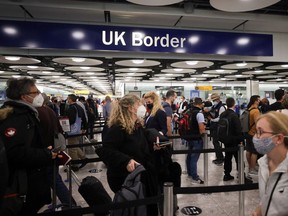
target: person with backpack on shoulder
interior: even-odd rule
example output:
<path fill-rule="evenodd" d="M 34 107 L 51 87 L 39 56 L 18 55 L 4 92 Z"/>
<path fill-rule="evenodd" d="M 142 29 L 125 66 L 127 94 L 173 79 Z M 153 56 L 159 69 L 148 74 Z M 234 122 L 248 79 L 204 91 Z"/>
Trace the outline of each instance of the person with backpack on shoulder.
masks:
<path fill-rule="evenodd" d="M 172 128 L 173 122 L 173 111 L 172 106 L 174 102 L 177 97 L 177 95 L 175 91 L 171 89 L 172 90 L 168 90 L 166 94 L 166 99 L 162 104 L 163 107 L 166 113 L 167 121 L 167 136 L 172 136 L 173 126 Z"/>
<path fill-rule="evenodd" d="M 153 143 L 149 143 L 146 137 L 145 131 L 143 127 L 143 115 L 139 116 L 138 110 L 141 106 L 141 102 L 138 96 L 131 94 L 127 94 L 118 101 L 116 99 L 113 103 L 110 116 L 107 125 L 107 131 L 103 138 L 103 147 L 97 149 L 96 152 L 103 161 L 107 167 L 107 180 L 110 188 L 115 193 L 120 190 L 128 174 L 135 170 L 136 166 L 139 164 L 143 165 L 146 170 L 141 177 L 141 181 L 144 185 L 145 190 L 144 193 L 146 197 L 152 196 L 156 196 L 158 191 L 157 182 L 157 172 L 154 160 L 154 148 Z M 147 205 L 147 216 L 158 216 L 158 209 L 156 204 Z"/>
<path fill-rule="evenodd" d="M 241 124 L 238 116 L 236 112 L 235 111 L 235 99 L 231 97 L 226 99 L 227 110 L 224 111 L 220 116 L 218 128 L 218 135 L 221 142 L 223 142 L 225 148 L 237 147 L 239 144 L 243 144 L 244 140 L 244 139 L 241 128 Z M 233 178 L 235 177 L 230 174 L 232 170 L 232 159 L 234 155 L 234 158 L 236 163 L 237 169 L 238 171 L 238 153 L 237 149 L 236 151 L 231 151 L 225 152 L 224 167 L 224 174 L 223 181 L 227 181 L 231 180 L 235 179 Z"/>
<path fill-rule="evenodd" d="M 246 136 L 246 156 L 249 168 L 248 176 L 249 175 L 257 175 L 258 173 L 256 169 L 256 166 L 258 154 L 254 146 L 253 141 L 253 136 L 255 135 L 256 131 L 256 126 L 255 124 L 257 119 L 260 115 L 261 114 L 258 108 L 259 106 L 260 100 L 260 96 L 258 95 L 254 95 L 250 97 L 250 100 L 247 106 L 247 108 L 249 112 L 249 130 L 247 135 Z"/>
<path fill-rule="evenodd" d="M 213 142 L 212 142 L 215 150 L 216 160 L 215 158 L 212 162 L 217 165 L 222 165 L 224 161 L 224 158 L 219 141 L 219 139 L 217 135 L 217 128 L 220 115 L 226 110 L 226 108 L 220 99 L 220 95 L 217 93 L 212 93 L 210 98 L 213 104 L 213 105 L 210 112 L 211 116 L 207 116 L 210 121 L 210 127 L 209 125 L 211 135 L 213 140 Z"/>
<path fill-rule="evenodd" d="M 199 150 L 203 149 L 203 139 L 202 137 L 205 132 L 205 126 L 204 121 L 205 123 L 203 112 L 202 114 L 203 103 L 201 98 L 196 97 L 195 99 L 194 97 L 194 107 L 192 111 L 191 118 L 191 136 L 188 140 L 187 138 L 188 144 L 189 151 L 190 150 Z M 186 159 L 186 163 L 188 176 L 192 178 L 192 183 L 195 183 L 204 184 L 204 182 L 199 176 L 197 170 L 197 163 L 199 159 L 200 155 L 200 153 L 191 153 L 189 152 Z"/>

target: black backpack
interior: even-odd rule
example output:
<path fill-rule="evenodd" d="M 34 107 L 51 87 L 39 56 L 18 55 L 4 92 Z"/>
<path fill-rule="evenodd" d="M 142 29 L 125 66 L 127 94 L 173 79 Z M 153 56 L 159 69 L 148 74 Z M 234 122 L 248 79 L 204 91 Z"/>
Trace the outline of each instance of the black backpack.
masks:
<path fill-rule="evenodd" d="M 230 143 L 232 140 L 232 136 L 228 133 L 230 133 L 230 115 L 226 115 L 228 116 L 222 117 L 220 115 L 220 118 L 218 122 L 217 133 L 217 137 L 218 137 L 220 142 L 225 143 Z"/>
<path fill-rule="evenodd" d="M 144 199 L 144 186 L 140 180 L 141 178 L 141 173 L 145 171 L 145 168 L 141 165 L 140 165 L 136 167 L 134 171 L 129 174 L 126 178 L 121 188 L 115 195 L 113 201 L 113 203 L 125 202 L 134 200 L 143 199 Z M 143 206 L 139 206 L 135 207 L 127 208 L 112 210 L 110 214 L 110 216 L 147 216 L 146 207 L 144 204 Z"/>

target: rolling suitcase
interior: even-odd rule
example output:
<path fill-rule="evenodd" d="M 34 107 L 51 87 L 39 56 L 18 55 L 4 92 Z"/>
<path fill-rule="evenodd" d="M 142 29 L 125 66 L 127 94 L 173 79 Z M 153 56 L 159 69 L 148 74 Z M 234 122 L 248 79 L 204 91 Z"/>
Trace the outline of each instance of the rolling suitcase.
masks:
<path fill-rule="evenodd" d="M 89 206 L 100 205 L 106 204 L 110 204 L 112 203 L 112 199 L 111 198 L 105 189 L 102 184 L 96 177 L 92 176 L 86 176 L 82 181 L 78 189 L 78 191 L 82 196 L 85 200 Z M 107 215 L 110 213 L 108 212 L 105 213 L 100 215 L 103 216 Z M 97 215 L 101 216 L 98 214 L 97 214 Z"/>

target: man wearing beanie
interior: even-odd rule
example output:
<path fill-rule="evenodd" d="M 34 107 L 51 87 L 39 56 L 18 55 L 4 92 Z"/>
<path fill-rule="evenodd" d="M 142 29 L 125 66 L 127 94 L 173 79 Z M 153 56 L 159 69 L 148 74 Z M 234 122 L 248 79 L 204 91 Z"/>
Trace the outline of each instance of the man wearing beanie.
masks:
<path fill-rule="evenodd" d="M 216 150 L 215 155 L 216 153 L 216 159 L 212 162 L 217 165 L 222 165 L 224 161 L 223 151 L 222 153 L 221 148 L 219 141 L 219 139 L 217 136 L 217 131 L 218 123 L 221 113 L 223 113 L 226 109 L 226 107 L 225 107 L 220 99 L 220 95 L 217 93 L 212 93 L 211 96 L 211 100 L 213 104 L 213 105 L 210 112 L 211 114 L 212 115 L 208 117 L 210 121 L 210 131 L 213 141 L 214 149 Z"/>

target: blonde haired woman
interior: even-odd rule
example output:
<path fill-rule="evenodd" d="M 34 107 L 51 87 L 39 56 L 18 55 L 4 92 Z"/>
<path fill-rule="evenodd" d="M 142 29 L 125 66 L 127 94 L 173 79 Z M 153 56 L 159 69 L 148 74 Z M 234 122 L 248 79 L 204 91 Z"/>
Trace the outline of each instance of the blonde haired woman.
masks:
<path fill-rule="evenodd" d="M 141 121 L 137 115 L 137 111 L 141 104 L 140 98 L 135 95 L 129 94 L 119 100 L 112 103 L 112 110 L 107 124 L 108 128 L 106 133 L 103 138 L 103 147 L 96 150 L 99 156 L 107 166 L 107 180 L 111 190 L 115 193 L 120 190 L 123 183 L 128 174 L 134 170 L 137 164 L 142 164 L 146 169 L 145 178 L 141 179 L 145 185 L 146 191 L 146 196 L 156 195 L 157 189 L 152 189 L 153 185 L 157 185 L 157 179 L 152 179 L 156 177 L 155 165 L 152 154 L 153 154 L 153 144 L 149 145 L 146 139 L 144 128 L 142 126 Z M 147 215 L 157 215 L 157 206 L 154 205 L 147 208 Z M 148 185 L 148 177 L 150 181 Z"/>
<path fill-rule="evenodd" d="M 288 190 L 288 156 L 287 152 L 288 146 L 288 116 L 280 112 L 272 111 L 260 116 L 256 122 L 256 133 L 253 138 L 255 148 L 260 154 L 264 154 L 264 156 L 258 160 L 259 166 L 259 182 L 260 204 L 252 215 L 255 216 L 267 215 L 272 216 L 287 216 Z"/>
<path fill-rule="evenodd" d="M 148 128 L 154 128 L 160 132 L 164 135 L 166 135 L 167 131 L 167 119 L 166 114 L 161 104 L 161 102 L 160 98 L 158 94 L 152 91 L 145 94 L 144 98 L 146 105 L 148 115 L 146 116 L 145 121 L 145 127 Z"/>

